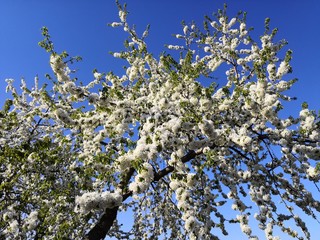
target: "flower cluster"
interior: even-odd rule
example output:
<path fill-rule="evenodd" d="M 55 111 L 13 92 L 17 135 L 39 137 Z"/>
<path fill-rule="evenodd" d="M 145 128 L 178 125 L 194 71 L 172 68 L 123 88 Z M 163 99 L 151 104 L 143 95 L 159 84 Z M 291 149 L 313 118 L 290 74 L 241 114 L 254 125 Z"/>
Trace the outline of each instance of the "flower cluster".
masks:
<path fill-rule="evenodd" d="M 80 196 L 77 196 L 75 202 L 76 206 L 75 211 L 84 214 L 86 214 L 91 211 L 96 210 L 103 210 L 107 208 L 113 208 L 117 206 L 120 206 L 122 202 L 122 198 L 121 194 L 117 192 L 113 193 L 109 192 L 110 191 L 106 191 L 101 193 L 97 192 L 91 192 L 85 193 Z"/>
<path fill-rule="evenodd" d="M 135 177 L 133 182 L 131 182 L 129 186 L 129 190 L 133 192 L 133 194 L 137 194 L 140 193 L 145 192 L 148 188 L 153 179 L 154 175 L 154 171 L 152 167 L 149 163 L 144 163 L 139 172 Z"/>

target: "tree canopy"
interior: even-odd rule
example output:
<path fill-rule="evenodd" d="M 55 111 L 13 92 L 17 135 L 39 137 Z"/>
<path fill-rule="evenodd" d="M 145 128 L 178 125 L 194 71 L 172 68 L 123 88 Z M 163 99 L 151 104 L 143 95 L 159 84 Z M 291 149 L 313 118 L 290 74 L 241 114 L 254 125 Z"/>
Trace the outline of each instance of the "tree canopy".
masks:
<path fill-rule="evenodd" d="M 50 55 L 50 65 L 54 74 L 47 76 L 47 85 L 40 86 L 37 76 L 33 87 L 28 87 L 25 81 L 21 81 L 20 90 L 16 88 L 12 79 L 7 79 L 7 91 L 12 92 L 12 99 L 7 100 L 0 115 L 0 236 L 9 239 L 103 239 L 107 236 L 119 239 L 218 239 L 217 232 L 227 235 L 229 224 L 238 224 L 248 239 L 258 239 L 257 229 L 252 228 L 250 223 L 255 222 L 265 233 L 266 239 L 275 239 L 274 230 L 279 229 L 295 239 L 311 239 L 305 220 L 298 215 L 300 210 L 318 221 L 320 202 L 317 198 L 319 177 L 317 162 L 320 158 L 320 129 L 319 114 L 309 109 L 307 103 L 303 104 L 297 116 L 279 117 L 285 102 L 295 99 L 286 94 L 296 80 L 287 77 L 292 71 L 290 64 L 292 50 L 285 51 L 286 41 L 276 41 L 277 29 L 270 29 L 268 18 L 265 23 L 265 31 L 258 41 L 251 37 L 251 29 L 246 26 L 246 13 L 240 13 L 233 18 L 228 17 L 225 9 L 219 11 L 211 17 L 206 16 L 203 26 L 183 23 L 182 34 L 177 34 L 176 38 L 181 41 L 181 45 L 168 45 L 166 50 L 158 58 L 149 52 L 146 41 L 149 28 L 140 36 L 128 22 L 126 6 L 117 2 L 120 20 L 109 25 L 121 28 L 128 34 L 124 50 L 112 53 L 114 57 L 126 61 L 123 75 L 93 71 L 94 81 L 81 83 L 71 67 L 81 57 L 71 57 L 67 52 L 57 53 L 47 28 L 42 29 L 44 40 L 39 43 Z M 117 212 L 132 211 L 133 227 L 127 232 L 117 219 Z M 218 84 L 215 80 L 215 71 L 225 71 L 225 81 Z M 229 205 L 233 215 L 224 213 Z"/>

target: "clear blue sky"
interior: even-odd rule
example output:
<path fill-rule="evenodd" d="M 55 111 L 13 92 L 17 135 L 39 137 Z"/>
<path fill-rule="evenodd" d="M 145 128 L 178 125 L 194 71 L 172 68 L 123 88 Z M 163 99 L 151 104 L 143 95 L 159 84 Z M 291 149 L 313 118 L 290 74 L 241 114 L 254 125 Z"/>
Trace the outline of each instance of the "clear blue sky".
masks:
<path fill-rule="evenodd" d="M 4 102 L 5 94 L 5 78 L 14 78 L 18 82 L 22 76 L 31 85 L 36 74 L 45 82 L 44 74 L 50 71 L 49 64 L 49 55 L 37 45 L 42 38 L 40 29 L 43 25 L 48 27 L 58 52 L 66 50 L 72 55 L 79 55 L 83 57 L 83 62 L 76 65 L 78 78 L 84 82 L 92 80 L 91 72 L 94 68 L 106 72 L 120 68 L 123 62 L 112 58 L 107 52 L 121 50 L 126 36 L 121 30 L 107 27 L 107 24 L 118 20 L 116 6 L 112 0 L 97 0 L 93 1 L 83 0 L 0 0 L 0 106 Z M 300 81 L 292 88 L 291 95 L 298 97 L 298 101 L 288 108 L 288 114 L 298 113 L 301 102 L 308 101 L 310 108 L 319 110 L 320 96 L 320 82 L 319 78 L 320 60 L 320 0 L 303 1 L 299 0 L 202 0 L 161 0 L 157 1 L 143 0 L 128 0 L 129 22 L 137 25 L 138 31 L 142 32 L 147 24 L 151 24 L 150 36 L 147 41 L 150 50 L 157 56 L 164 50 L 164 44 L 169 44 L 175 40 L 171 34 L 181 33 L 181 21 L 191 22 L 192 19 L 201 24 L 204 15 L 208 15 L 222 7 L 225 1 L 228 5 L 228 15 L 231 17 L 241 10 L 248 12 L 248 26 L 254 27 L 256 36 L 262 35 L 264 28 L 264 18 L 271 17 L 271 27 L 279 27 L 279 38 L 286 38 L 289 42 L 288 48 L 293 49 L 293 72 L 292 77 L 297 77 Z"/>
<path fill-rule="evenodd" d="M 100 71 L 109 71 L 120 67 L 122 62 L 111 57 L 108 52 L 122 49 L 122 43 L 126 36 L 120 29 L 113 29 L 105 25 L 117 19 L 117 9 L 113 1 L 97 0 L 93 1 L 81 0 L 27 0 L 0 0 L 0 7 L 0 104 L 2 101 L 5 84 L 3 79 L 14 78 L 17 82 L 22 76 L 31 84 L 36 73 L 41 77 L 50 70 L 48 66 L 48 54 L 36 44 L 42 39 L 40 31 L 41 26 L 47 26 L 54 40 L 57 50 L 66 50 L 72 55 L 81 55 L 85 61 L 75 67 L 80 69 L 78 73 L 79 79 L 86 81 L 91 80 L 91 72 L 95 67 Z M 279 38 L 286 38 L 289 42 L 289 46 L 294 52 L 292 65 L 294 69 L 293 77 L 298 77 L 299 81 L 292 90 L 292 94 L 297 96 L 299 103 L 305 100 L 310 102 L 310 108 L 318 108 L 320 87 L 318 76 L 318 69 L 320 69 L 319 47 L 320 39 L 320 2 L 316 0 L 303 1 L 299 0 L 270 0 L 266 1 L 240 0 L 203 0 L 199 1 L 189 0 L 170 0 L 153 1 L 141 0 L 133 1 L 128 0 L 129 21 L 137 25 L 138 29 L 142 32 L 147 24 L 151 24 L 150 36 L 148 40 L 149 49 L 154 52 L 156 57 L 164 49 L 162 45 L 175 41 L 171 34 L 181 33 L 181 20 L 202 22 L 203 16 L 208 15 L 222 7 L 225 1 L 228 5 L 230 17 L 240 10 L 248 11 L 248 25 L 255 27 L 255 32 L 258 36 L 263 33 L 264 18 L 271 17 L 271 26 L 279 28 Z"/>

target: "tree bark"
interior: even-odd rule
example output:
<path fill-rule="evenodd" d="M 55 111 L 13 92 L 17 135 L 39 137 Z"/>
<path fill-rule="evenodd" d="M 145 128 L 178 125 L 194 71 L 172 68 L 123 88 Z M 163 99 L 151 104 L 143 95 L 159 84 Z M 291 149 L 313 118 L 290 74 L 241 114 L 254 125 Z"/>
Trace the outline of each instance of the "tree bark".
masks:
<path fill-rule="evenodd" d="M 119 207 L 118 206 L 110 209 L 106 209 L 104 213 L 96 224 L 89 232 L 86 237 L 86 239 L 93 240 L 103 240 L 112 226 L 114 221 L 115 220 L 117 216 L 117 212 Z"/>

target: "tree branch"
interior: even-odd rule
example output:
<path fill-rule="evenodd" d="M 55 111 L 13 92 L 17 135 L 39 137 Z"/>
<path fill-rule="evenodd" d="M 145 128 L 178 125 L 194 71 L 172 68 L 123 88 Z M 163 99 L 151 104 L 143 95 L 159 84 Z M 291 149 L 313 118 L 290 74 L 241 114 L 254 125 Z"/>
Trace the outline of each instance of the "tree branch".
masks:
<path fill-rule="evenodd" d="M 131 178 L 135 171 L 136 170 L 132 167 L 128 169 L 123 175 L 119 184 L 118 187 L 120 189 L 123 191 L 127 186 Z"/>
<path fill-rule="evenodd" d="M 174 167 L 172 166 L 167 166 L 167 167 L 154 174 L 154 182 L 158 181 L 165 176 L 170 173 L 174 171 Z M 200 150 L 196 151 L 198 152 L 191 150 L 193 151 L 189 151 L 185 156 L 184 155 L 181 159 L 182 162 L 185 163 L 189 161 L 195 157 L 196 156 L 202 154 L 202 149 Z"/>
<path fill-rule="evenodd" d="M 107 208 L 101 217 L 93 228 L 86 234 L 86 238 L 84 239 L 93 240 L 99 240 L 104 239 L 108 232 L 112 226 L 117 216 L 117 212 L 120 206 L 116 206 L 116 207 L 109 209 Z M 132 166 L 124 173 L 118 187 L 123 192 L 128 184 L 135 170 Z M 122 201 L 125 201 L 128 197 L 132 195 L 132 192 L 128 192 L 122 195 Z"/>
<path fill-rule="evenodd" d="M 102 216 L 96 224 L 86 235 L 85 239 L 92 240 L 99 240 L 104 239 L 108 232 L 112 226 L 117 216 L 117 212 L 119 208 L 118 206 L 110 209 L 106 209 Z M 125 190 L 131 178 L 134 173 L 135 169 L 132 167 L 127 170 L 127 171 L 122 178 L 118 186 L 121 190 Z M 154 174 L 154 178 L 153 183 L 158 181 L 165 176 L 174 171 L 174 166 L 167 166 L 167 167 Z M 182 162 L 185 163 L 189 161 L 198 155 L 202 154 L 202 149 L 196 151 L 190 151 L 184 156 L 181 159 Z M 132 196 L 132 191 L 128 191 L 122 195 L 122 201 L 125 201 L 128 197 Z"/>

